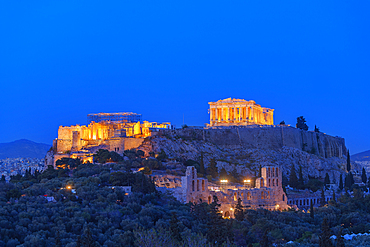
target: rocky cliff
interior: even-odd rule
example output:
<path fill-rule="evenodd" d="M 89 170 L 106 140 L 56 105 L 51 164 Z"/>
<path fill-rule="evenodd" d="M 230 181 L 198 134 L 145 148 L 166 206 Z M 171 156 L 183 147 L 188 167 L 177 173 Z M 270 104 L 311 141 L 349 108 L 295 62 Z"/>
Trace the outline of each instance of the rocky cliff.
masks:
<path fill-rule="evenodd" d="M 236 147 L 266 149 L 279 150 L 285 147 L 291 147 L 312 153 L 325 158 L 336 157 L 341 157 L 346 154 L 347 151 L 344 139 L 340 137 L 334 137 L 321 133 L 310 131 L 306 131 L 288 126 L 282 126 L 277 126 L 256 127 L 234 128 L 208 129 L 190 129 L 172 130 L 166 131 L 167 136 L 178 137 L 191 140 L 201 140 L 213 143 L 218 146 L 227 147 Z"/>
<path fill-rule="evenodd" d="M 260 165 L 279 164 L 287 177 L 293 164 L 298 171 L 300 165 L 302 165 L 304 176 L 307 180 L 309 176 L 319 177 L 323 178 L 327 172 L 331 178 L 338 182 L 340 174 L 345 174 L 345 169 L 346 159 L 344 155 L 346 151 L 345 143 L 343 138 L 329 136 L 322 133 L 308 132 L 289 127 L 266 127 L 262 128 L 209 129 L 189 129 L 165 131 L 162 135 L 146 140 L 140 148 L 147 153 L 151 151 L 158 153 L 162 150 L 170 157 L 184 160 L 191 159 L 199 161 L 201 152 L 204 152 L 204 161 L 206 168 L 211 159 L 216 159 L 218 168 L 224 167 L 229 172 L 235 169 L 241 174 L 245 176 L 254 176 Z M 352 165 L 354 170 L 361 170 L 360 166 L 354 163 Z"/>

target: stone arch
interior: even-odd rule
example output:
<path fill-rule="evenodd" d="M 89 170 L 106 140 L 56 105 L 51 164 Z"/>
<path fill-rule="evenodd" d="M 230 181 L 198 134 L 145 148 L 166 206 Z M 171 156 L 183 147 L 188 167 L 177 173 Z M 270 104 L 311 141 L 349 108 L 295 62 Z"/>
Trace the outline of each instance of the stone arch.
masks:
<path fill-rule="evenodd" d="M 267 175 L 267 177 L 270 177 L 270 168 L 268 168 Z"/>
<path fill-rule="evenodd" d="M 212 198 L 210 194 L 208 197 L 208 204 L 211 204 L 212 200 Z"/>
<path fill-rule="evenodd" d="M 265 199 L 265 196 L 263 190 L 261 193 L 261 199 Z"/>
<path fill-rule="evenodd" d="M 202 191 L 205 191 L 205 180 L 202 180 Z"/>
<path fill-rule="evenodd" d="M 199 180 L 197 180 L 197 191 L 199 191 L 200 190 L 199 185 Z"/>
<path fill-rule="evenodd" d="M 249 192 L 247 192 L 247 200 L 251 200 L 251 193 Z"/>
<path fill-rule="evenodd" d="M 273 166 L 272 171 L 272 177 L 276 176 L 275 175 L 275 168 Z"/>
<path fill-rule="evenodd" d="M 275 173 L 276 171 L 276 177 L 280 176 L 278 174 L 278 169 L 280 168 L 276 168 Z"/>
<path fill-rule="evenodd" d="M 241 198 L 244 199 L 244 194 L 245 193 L 241 192 Z"/>
<path fill-rule="evenodd" d="M 224 214 L 225 219 L 226 218 L 229 218 L 230 216 L 229 210 L 228 212 L 227 210 Z"/>
<path fill-rule="evenodd" d="M 274 188 L 275 184 L 275 179 L 272 179 L 272 185 Z"/>
<path fill-rule="evenodd" d="M 276 181 L 276 186 L 279 186 L 279 183 L 277 178 Z"/>
<path fill-rule="evenodd" d="M 282 200 L 285 201 L 285 195 L 283 193 Z"/>
<path fill-rule="evenodd" d="M 235 191 L 234 196 L 234 201 L 237 201 L 237 193 Z"/>
<path fill-rule="evenodd" d="M 193 179 L 192 182 L 192 191 L 195 191 L 195 183 Z"/>
<path fill-rule="evenodd" d="M 268 187 L 271 187 L 271 179 L 269 179 L 268 182 Z"/>

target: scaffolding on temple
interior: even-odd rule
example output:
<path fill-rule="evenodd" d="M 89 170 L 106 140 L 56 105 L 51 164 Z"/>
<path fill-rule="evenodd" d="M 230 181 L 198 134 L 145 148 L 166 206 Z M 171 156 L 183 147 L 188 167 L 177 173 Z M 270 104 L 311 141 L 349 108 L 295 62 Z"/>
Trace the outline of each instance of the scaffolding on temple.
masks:
<path fill-rule="evenodd" d="M 129 112 L 121 112 L 119 113 L 106 113 L 88 114 L 87 117 L 88 123 L 93 122 L 91 121 L 98 122 L 104 121 L 117 122 L 125 122 L 129 123 L 141 121 L 142 119 L 142 115 L 140 114 Z"/>

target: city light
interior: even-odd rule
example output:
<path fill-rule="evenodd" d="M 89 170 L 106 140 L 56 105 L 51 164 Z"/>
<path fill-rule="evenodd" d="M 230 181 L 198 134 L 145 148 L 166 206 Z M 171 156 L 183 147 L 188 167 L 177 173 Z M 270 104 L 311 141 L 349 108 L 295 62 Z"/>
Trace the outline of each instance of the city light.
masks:
<path fill-rule="evenodd" d="M 228 183 L 228 180 L 220 180 L 221 183 Z"/>

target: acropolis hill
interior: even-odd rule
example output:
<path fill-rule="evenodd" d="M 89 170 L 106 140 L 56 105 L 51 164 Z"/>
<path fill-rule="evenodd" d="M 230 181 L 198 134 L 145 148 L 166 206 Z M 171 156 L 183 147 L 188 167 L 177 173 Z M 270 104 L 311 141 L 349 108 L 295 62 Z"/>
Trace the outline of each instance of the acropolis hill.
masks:
<path fill-rule="evenodd" d="M 240 99 L 228 98 L 214 102 L 209 102 L 210 123 L 205 127 L 173 129 L 170 123 L 160 123 L 141 121 L 141 115 L 133 113 L 102 113 L 89 115 L 89 125 L 59 126 L 58 138 L 54 140 L 53 149 L 46 157 L 46 164 L 53 165 L 57 159 L 65 157 L 80 158 L 85 162 L 92 161 L 92 154 L 100 148 L 106 149 L 123 154 L 124 150 L 133 149 L 143 150 L 148 158 L 150 152 L 159 152 L 163 149 L 170 156 L 176 158 L 198 160 L 201 152 L 206 153 L 205 164 L 207 166 L 211 158 L 228 161 L 231 170 L 234 164 L 240 164 L 241 173 L 250 173 L 256 169 L 259 164 L 279 164 L 287 167 L 282 167 L 283 173 L 287 173 L 292 164 L 303 166 L 305 176 L 325 176 L 326 171 L 336 177 L 345 171 L 344 167 L 345 161 L 344 156 L 347 152 L 344 139 L 340 137 L 333 137 L 320 132 L 306 131 L 285 125 L 274 125 L 273 116 L 273 109 L 267 108 L 257 104 L 252 100 L 248 101 Z M 251 160 L 237 157 L 250 157 L 259 154 Z"/>

